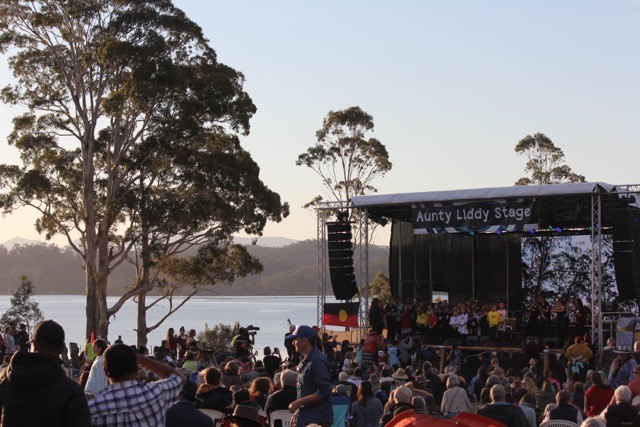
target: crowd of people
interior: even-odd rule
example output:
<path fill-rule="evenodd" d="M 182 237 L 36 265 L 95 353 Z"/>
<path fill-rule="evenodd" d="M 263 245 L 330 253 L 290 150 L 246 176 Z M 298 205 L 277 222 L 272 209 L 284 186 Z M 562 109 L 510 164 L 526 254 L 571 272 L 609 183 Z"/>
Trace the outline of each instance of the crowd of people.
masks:
<path fill-rule="evenodd" d="M 265 346 L 262 358 L 253 356 L 254 335 L 245 327 L 230 341 L 228 351 L 214 354 L 198 343 L 196 330 L 169 329 L 163 343 L 150 352 L 144 347 L 127 346 L 120 337 L 112 343 L 98 337 L 82 352 L 80 370 L 64 369 L 66 350 L 62 327 L 50 319 L 35 326 L 32 337 L 5 332 L 4 340 L 7 357 L 0 376 L 1 425 L 120 426 L 212 426 L 214 421 L 201 410 L 211 409 L 224 414 L 219 426 L 267 426 L 274 411 L 286 410 L 293 414 L 292 426 L 382 427 L 402 412 L 450 414 L 468 412 L 484 416 L 509 426 L 538 427 L 543 421 L 560 419 L 587 426 L 640 425 L 640 353 L 616 346 L 612 339 L 600 350 L 578 335 L 560 351 L 549 353 L 548 369 L 544 370 L 541 356 L 545 350 L 539 337 L 534 334 L 523 341 L 521 351 L 512 355 L 498 350 L 481 352 L 431 345 L 449 337 L 462 338 L 479 330 L 500 343 L 506 307 L 499 303 L 489 305 L 487 311 L 474 301 L 451 306 L 445 303 L 426 305 L 414 300 L 398 305 L 395 298 L 384 305 L 374 299 L 370 311 L 371 328 L 359 343 L 340 342 L 330 332 L 307 326 L 291 327 L 283 342 L 286 353 Z M 440 372 L 440 352 L 444 352 L 444 371 Z M 11 336 L 17 344 L 10 356 Z M 442 315 L 449 321 L 436 327 Z M 435 314 L 436 325 L 429 324 Z M 479 322 L 469 322 L 469 315 Z"/>
<path fill-rule="evenodd" d="M 447 300 L 427 304 L 417 298 L 390 297 L 386 302 L 373 297 L 368 313 L 371 327 L 379 334 L 386 330 L 386 337 L 391 339 L 401 334 L 424 337 L 432 344 L 444 343 L 448 338 L 460 338 L 462 346 L 466 344 L 469 336 L 484 336 L 493 341 L 506 342 L 508 334 L 514 326 L 509 322 L 510 318 L 516 319 L 514 314 L 509 312 L 504 301 L 482 303 L 477 300 L 467 300 L 451 306 Z M 517 322 L 523 325 L 526 336 L 536 336 L 541 342 L 546 337 L 551 337 L 550 332 L 555 329 L 555 342 L 559 347 L 563 346 L 570 335 L 570 324 L 574 327 L 575 335 L 585 336 L 589 313 L 580 298 L 569 299 L 566 295 L 561 295 L 551 304 L 542 296 L 534 298 L 528 310 L 518 315 Z"/>

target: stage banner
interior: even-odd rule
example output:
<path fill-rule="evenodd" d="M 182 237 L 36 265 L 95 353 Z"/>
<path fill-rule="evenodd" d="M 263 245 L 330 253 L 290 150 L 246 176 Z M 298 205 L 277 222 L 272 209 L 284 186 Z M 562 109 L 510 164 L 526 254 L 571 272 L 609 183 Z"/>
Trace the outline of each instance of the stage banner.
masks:
<path fill-rule="evenodd" d="M 486 232 L 516 231 L 534 229 L 538 228 L 536 206 L 535 199 L 499 200 L 459 203 L 440 203 L 412 204 L 412 218 L 414 234 Z"/>
<path fill-rule="evenodd" d="M 328 325 L 358 328 L 358 317 L 359 305 L 358 301 L 353 303 L 325 303 L 324 306 L 323 321 L 324 325 Z"/>

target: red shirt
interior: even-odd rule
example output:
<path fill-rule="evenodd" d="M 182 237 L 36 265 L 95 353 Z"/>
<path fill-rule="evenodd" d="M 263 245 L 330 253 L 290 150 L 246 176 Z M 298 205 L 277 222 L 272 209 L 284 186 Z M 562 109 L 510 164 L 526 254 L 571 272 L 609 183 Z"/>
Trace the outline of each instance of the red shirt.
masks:
<path fill-rule="evenodd" d="M 629 382 L 628 385 L 632 393 L 632 399 L 637 396 L 640 395 L 640 379 L 636 379 Z"/>
<path fill-rule="evenodd" d="M 614 390 L 608 386 L 602 387 L 592 386 L 585 392 L 585 406 L 587 410 L 586 415 L 589 417 L 598 415 L 606 408 L 614 394 Z"/>

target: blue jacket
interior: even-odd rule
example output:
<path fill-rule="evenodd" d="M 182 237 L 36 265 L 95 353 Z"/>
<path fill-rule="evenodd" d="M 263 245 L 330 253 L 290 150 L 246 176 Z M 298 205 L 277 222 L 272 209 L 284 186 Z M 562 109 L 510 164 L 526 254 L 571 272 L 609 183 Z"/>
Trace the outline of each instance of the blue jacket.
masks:
<path fill-rule="evenodd" d="M 297 427 L 303 427 L 311 423 L 328 422 L 333 423 L 333 413 L 331 399 L 331 386 L 328 362 L 326 358 L 315 346 L 311 351 L 300 363 L 298 367 L 298 376 L 297 393 L 298 399 L 307 396 L 314 394 L 318 394 L 322 397 L 322 401 L 311 405 L 304 405 L 298 410 Z"/>

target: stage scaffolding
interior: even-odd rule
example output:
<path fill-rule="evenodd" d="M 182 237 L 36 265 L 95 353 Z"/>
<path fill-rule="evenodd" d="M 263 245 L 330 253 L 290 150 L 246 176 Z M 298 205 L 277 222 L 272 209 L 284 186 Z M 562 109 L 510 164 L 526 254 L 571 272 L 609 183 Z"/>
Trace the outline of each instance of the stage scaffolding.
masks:
<path fill-rule="evenodd" d="M 354 269 L 357 273 L 359 312 L 358 321 L 361 338 L 364 337 L 368 324 L 369 290 L 369 226 L 367 209 L 354 209 L 349 202 L 342 201 L 331 201 L 327 202 L 318 202 L 315 207 L 317 226 L 317 325 L 323 329 L 325 325 L 323 321 L 324 307 L 327 298 L 327 272 L 328 268 L 327 233 L 326 223 L 339 211 L 347 211 L 354 214 L 349 216 L 352 227 L 352 234 L 355 238 L 353 243 L 354 261 Z"/>
<path fill-rule="evenodd" d="M 616 195 L 620 197 L 635 195 L 636 207 L 640 209 L 640 184 L 631 184 L 611 186 L 605 189 L 598 184 L 590 194 L 591 222 L 590 227 L 579 230 L 572 230 L 577 234 L 591 235 L 591 303 L 592 327 L 592 342 L 602 348 L 603 344 L 603 333 L 602 290 L 603 282 L 602 259 L 602 242 L 604 234 L 610 233 L 610 229 L 605 229 L 602 225 L 603 218 L 602 201 L 603 195 Z M 360 224 L 359 230 L 364 231 L 364 236 L 359 236 L 358 243 L 364 245 L 365 251 L 360 260 L 368 264 L 368 245 L 369 239 L 367 226 L 370 212 L 376 210 L 375 217 L 379 219 L 382 211 L 382 216 L 386 216 L 384 212 L 393 212 L 394 207 L 409 205 L 416 202 L 407 200 L 404 196 L 412 197 L 413 194 L 401 195 L 364 196 L 359 199 L 368 199 L 370 200 L 359 200 L 355 205 L 343 203 L 338 205 L 343 209 L 351 208 L 359 212 L 357 215 Z M 318 317 L 320 323 L 322 307 L 325 298 L 326 264 L 326 249 L 324 241 L 325 234 L 324 218 L 318 215 L 318 242 L 319 247 L 318 284 Z M 361 311 L 360 315 L 361 327 L 366 327 L 368 300 L 362 305 L 363 299 L 361 295 Z M 382 201 L 378 204 L 371 200 L 380 197 L 394 197 L 399 196 L 402 200 L 398 199 Z M 320 207 L 318 212 L 337 208 L 329 203 L 325 206 Z M 367 268 L 360 262 L 359 266 L 361 281 Z M 495 189 L 499 191 L 506 189 Z"/>

